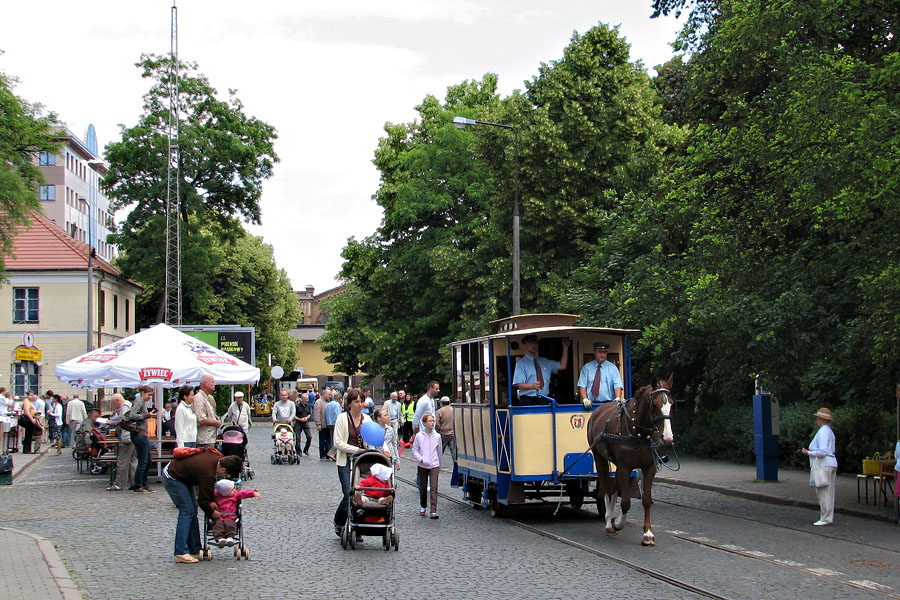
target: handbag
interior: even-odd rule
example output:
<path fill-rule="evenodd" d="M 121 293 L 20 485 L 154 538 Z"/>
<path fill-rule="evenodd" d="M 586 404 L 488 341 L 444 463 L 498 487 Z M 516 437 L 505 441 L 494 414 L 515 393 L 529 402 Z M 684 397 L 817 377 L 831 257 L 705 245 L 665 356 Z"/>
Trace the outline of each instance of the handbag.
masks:
<path fill-rule="evenodd" d="M 128 420 L 123 418 L 118 422 L 117 426 L 121 429 L 130 433 L 137 433 L 141 430 L 140 423 L 141 422 Z"/>
<path fill-rule="evenodd" d="M 811 486 L 818 488 L 822 488 L 829 485 L 829 478 L 824 465 L 824 459 L 820 457 L 815 459 L 811 468 Z"/>
<path fill-rule="evenodd" d="M 880 454 L 876 451 L 871 459 L 867 458 L 862 460 L 863 475 L 876 476 L 880 475 Z"/>

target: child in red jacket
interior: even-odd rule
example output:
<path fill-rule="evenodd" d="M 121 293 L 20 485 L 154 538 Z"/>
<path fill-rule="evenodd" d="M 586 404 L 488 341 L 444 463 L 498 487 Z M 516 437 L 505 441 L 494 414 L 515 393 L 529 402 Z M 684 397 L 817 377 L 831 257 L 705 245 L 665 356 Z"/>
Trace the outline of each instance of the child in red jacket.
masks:
<path fill-rule="evenodd" d="M 236 490 L 234 481 L 224 479 L 215 483 L 214 497 L 220 517 L 214 521 L 211 532 L 219 546 L 233 546 L 235 542 L 234 537 L 237 533 L 236 518 L 236 513 L 238 501 L 251 497 L 260 498 L 261 496 L 256 489 L 242 490 Z"/>

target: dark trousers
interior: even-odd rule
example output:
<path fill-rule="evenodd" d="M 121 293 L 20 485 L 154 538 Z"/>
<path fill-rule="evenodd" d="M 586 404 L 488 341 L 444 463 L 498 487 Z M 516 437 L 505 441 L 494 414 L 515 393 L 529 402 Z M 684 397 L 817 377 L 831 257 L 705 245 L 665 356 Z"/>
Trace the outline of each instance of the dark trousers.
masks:
<path fill-rule="evenodd" d="M 350 460 L 348 456 L 346 466 L 337 466 L 338 474 L 342 490 L 342 497 L 334 516 L 334 525 L 337 527 L 342 526 L 346 523 L 348 515 L 349 497 L 351 486 L 351 479 Z"/>
<path fill-rule="evenodd" d="M 318 432 L 318 439 L 320 459 L 324 459 L 327 458 L 327 453 L 330 449 L 331 445 L 331 440 L 329 436 L 329 429 L 327 426 L 323 426 Z"/>
<path fill-rule="evenodd" d="M 237 529 L 236 520 L 229 518 L 221 518 L 216 520 L 210 530 L 213 536 L 217 541 L 224 538 L 234 538 L 237 534 Z"/>
<path fill-rule="evenodd" d="M 26 417 L 19 419 L 19 423 L 23 430 L 23 453 L 33 453 L 33 438 L 35 431 L 35 426 L 33 422 Z"/>
<path fill-rule="evenodd" d="M 303 449 L 304 454 L 308 454 L 309 449 L 311 445 L 312 439 L 312 432 L 314 429 L 314 424 L 311 420 L 306 422 L 300 423 L 300 429 L 301 433 L 305 436 L 305 445 Z M 298 434 L 297 442 L 299 447 L 300 438 Z"/>
<path fill-rule="evenodd" d="M 412 422 L 408 421 L 403 423 L 401 427 L 402 439 L 404 443 L 409 443 L 410 439 L 413 435 Z"/>

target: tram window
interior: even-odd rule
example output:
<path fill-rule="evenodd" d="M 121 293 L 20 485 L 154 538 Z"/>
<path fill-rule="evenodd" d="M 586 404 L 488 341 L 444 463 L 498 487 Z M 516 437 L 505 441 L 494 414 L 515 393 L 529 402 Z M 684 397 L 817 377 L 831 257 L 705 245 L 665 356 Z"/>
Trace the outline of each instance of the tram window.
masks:
<path fill-rule="evenodd" d="M 456 402 L 479 403 L 488 403 L 488 396 L 484 381 L 483 344 L 477 342 L 456 346 L 453 356 L 453 367 L 456 374 L 456 385 L 454 394 Z"/>

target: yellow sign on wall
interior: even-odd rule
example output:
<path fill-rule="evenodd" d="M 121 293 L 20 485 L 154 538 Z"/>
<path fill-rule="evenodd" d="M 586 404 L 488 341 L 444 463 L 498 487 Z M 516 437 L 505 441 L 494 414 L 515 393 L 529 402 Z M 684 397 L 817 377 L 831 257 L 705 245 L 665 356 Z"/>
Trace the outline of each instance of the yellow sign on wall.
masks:
<path fill-rule="evenodd" d="M 30 361 L 39 362 L 42 358 L 42 354 L 41 350 L 30 348 L 24 348 L 20 347 L 16 349 L 16 360 L 21 361 Z"/>

